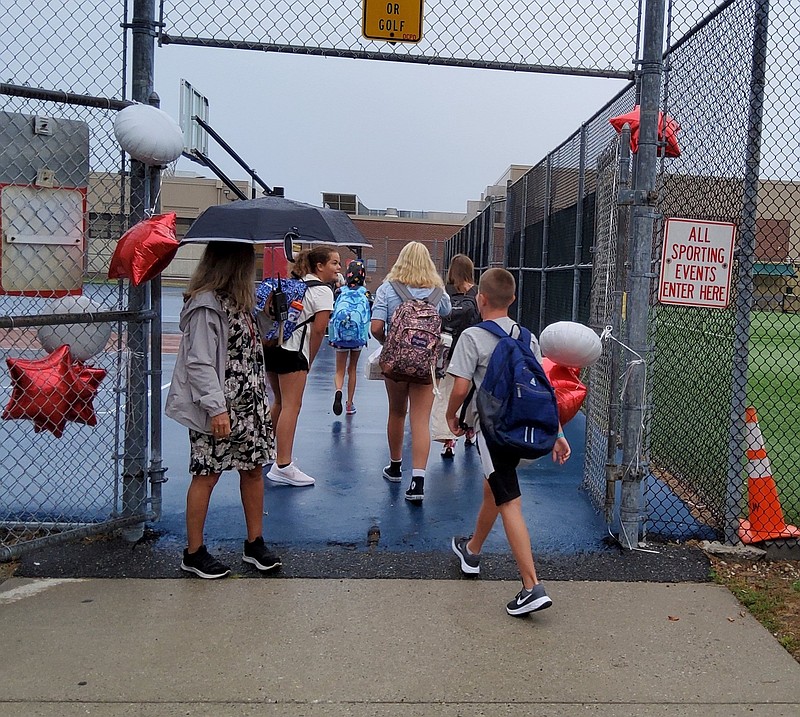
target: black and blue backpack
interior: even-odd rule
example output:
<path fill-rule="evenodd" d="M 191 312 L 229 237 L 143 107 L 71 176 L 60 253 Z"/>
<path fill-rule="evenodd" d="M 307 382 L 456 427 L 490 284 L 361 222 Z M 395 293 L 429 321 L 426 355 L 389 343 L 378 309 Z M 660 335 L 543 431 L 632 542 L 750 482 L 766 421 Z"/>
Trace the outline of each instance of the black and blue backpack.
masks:
<path fill-rule="evenodd" d="M 495 321 L 484 321 L 476 325 L 500 338 L 490 358 L 485 376 L 476 393 L 476 403 L 482 432 L 488 444 L 520 457 L 530 459 L 538 458 L 551 452 L 557 439 L 559 420 L 555 394 L 541 365 L 530 348 L 531 332 L 517 324 L 519 335 L 516 339 L 509 335 Z"/>
<path fill-rule="evenodd" d="M 313 315 L 304 321 L 297 323 L 288 309 L 293 301 L 302 303 L 307 289 L 316 286 L 330 286 L 319 280 L 305 280 L 293 278 L 285 279 L 277 277 L 264 279 L 256 289 L 256 311 L 261 312 L 267 310 L 274 322 L 262 338 L 268 345 L 277 345 L 287 342 L 296 328 L 302 328 L 304 341 L 307 324 L 313 321 Z"/>

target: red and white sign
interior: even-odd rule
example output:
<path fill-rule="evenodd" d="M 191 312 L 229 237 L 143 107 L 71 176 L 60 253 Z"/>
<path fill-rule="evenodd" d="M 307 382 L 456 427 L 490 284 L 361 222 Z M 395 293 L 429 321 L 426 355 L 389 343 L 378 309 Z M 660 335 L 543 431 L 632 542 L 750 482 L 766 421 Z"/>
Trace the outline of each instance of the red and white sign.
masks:
<path fill-rule="evenodd" d="M 730 223 L 674 218 L 666 219 L 659 283 L 658 301 L 663 304 L 716 308 L 726 308 L 729 302 L 732 265 L 732 255 L 735 237 L 736 224 Z"/>

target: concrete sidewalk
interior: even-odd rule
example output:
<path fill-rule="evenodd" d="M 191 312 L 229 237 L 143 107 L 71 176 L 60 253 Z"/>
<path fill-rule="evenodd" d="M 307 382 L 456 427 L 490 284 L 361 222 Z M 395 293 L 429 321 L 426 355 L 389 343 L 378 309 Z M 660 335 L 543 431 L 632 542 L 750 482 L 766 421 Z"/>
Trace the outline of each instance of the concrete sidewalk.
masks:
<path fill-rule="evenodd" d="M 711 584 L 548 582 L 553 608 L 524 619 L 507 617 L 503 606 L 518 589 L 518 583 L 495 581 L 232 579 L 215 583 L 196 580 L 36 580 L 11 578 L 0 585 L 0 631 L 4 651 L 0 666 L 0 715 L 76 716 L 81 715 L 285 715 L 414 716 L 533 715 L 671 715 L 795 717 L 800 714 L 800 667 L 724 588 Z"/>

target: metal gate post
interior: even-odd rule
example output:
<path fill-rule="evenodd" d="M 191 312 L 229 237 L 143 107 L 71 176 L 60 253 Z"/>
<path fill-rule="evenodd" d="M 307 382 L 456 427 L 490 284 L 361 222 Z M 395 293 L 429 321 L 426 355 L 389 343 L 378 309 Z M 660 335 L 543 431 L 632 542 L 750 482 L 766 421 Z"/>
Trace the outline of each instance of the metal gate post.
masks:
<path fill-rule="evenodd" d="M 754 291 L 753 271 L 756 243 L 756 222 L 758 202 L 758 186 L 761 151 L 761 141 L 769 15 L 769 0 L 759 0 L 756 6 L 750 89 L 747 145 L 746 150 L 742 217 L 739 235 L 738 272 L 736 283 L 736 322 L 734 332 L 734 354 L 730 416 L 724 535 L 726 544 L 738 543 L 738 522 L 744 487 L 743 464 L 745 417 L 747 398 L 748 364 L 748 347 Z"/>
<path fill-rule="evenodd" d="M 518 262 L 519 270 L 519 278 L 516 295 L 516 299 L 517 307 L 515 320 L 524 325 L 525 322 L 522 314 L 524 286 L 525 281 L 524 274 L 524 253 L 527 218 L 528 190 L 528 172 L 522 177 L 522 196 L 523 202 L 521 210 L 521 221 L 519 245 L 519 258 Z"/>
<path fill-rule="evenodd" d="M 141 321 L 133 321 L 127 324 L 127 343 L 129 367 L 126 398 L 124 456 L 122 483 L 122 516 L 127 517 L 145 514 L 147 495 L 146 471 L 147 467 L 148 406 L 147 387 L 147 325 Z M 132 33 L 132 100 L 146 104 L 150 100 L 153 86 L 155 35 L 155 0 L 133 0 Z M 143 220 L 150 201 L 150 178 L 148 168 L 140 162 L 131 160 L 131 223 Z M 147 285 L 136 287 L 131 283 L 128 290 L 128 311 L 142 312 L 147 306 Z M 143 534 L 144 522 L 125 528 L 123 538 L 132 541 L 138 540 Z"/>
<path fill-rule="evenodd" d="M 552 205 L 551 195 L 552 191 L 552 152 L 547 157 L 546 163 L 545 186 L 543 209 L 540 287 L 538 322 L 535 333 L 538 337 L 544 327 L 545 316 L 547 305 L 547 270 L 549 259 L 550 214 Z"/>
<path fill-rule="evenodd" d="M 578 307 L 580 299 L 580 292 L 581 276 L 579 266 L 581 262 L 583 242 L 583 222 L 586 166 L 587 127 L 584 123 L 580 129 L 579 162 L 579 171 L 577 191 L 574 255 L 572 304 L 571 311 L 571 321 L 578 322 Z"/>
<path fill-rule="evenodd" d="M 646 363 L 630 355 L 627 364 L 628 380 L 623 403 L 623 469 L 621 487 L 619 541 L 625 548 L 634 548 L 639 540 L 642 487 L 647 470 L 648 458 L 644 443 L 644 427 L 647 408 L 646 364 L 649 360 L 648 335 L 651 283 L 653 278 L 652 257 L 654 226 L 657 215 L 655 191 L 657 175 L 658 115 L 660 101 L 663 66 L 662 58 L 665 23 L 665 0 L 646 0 L 645 19 L 640 74 L 640 131 L 633 202 L 632 221 L 633 230 L 628 288 L 627 343 Z"/>
<path fill-rule="evenodd" d="M 629 192 L 631 183 L 630 158 L 631 154 L 630 145 L 631 127 L 627 124 L 623 127 L 618 144 L 617 179 L 617 209 L 615 259 L 613 274 L 614 288 L 612 295 L 611 323 L 613 336 L 620 336 L 622 331 L 625 287 L 625 272 L 627 263 L 630 227 L 630 208 L 619 200 Z M 620 445 L 620 378 L 621 346 L 616 342 L 612 342 L 610 348 L 608 434 L 607 440 L 606 487 L 604 506 L 604 514 L 607 525 L 613 521 L 613 511 L 616 498 L 616 483 L 621 477 L 618 453 Z"/>
<path fill-rule="evenodd" d="M 150 462 L 148 470 L 148 478 L 150 485 L 150 504 L 154 520 L 160 520 L 162 509 L 162 485 L 167 481 L 166 470 L 162 462 L 162 402 L 161 398 L 162 360 L 162 282 L 160 273 L 150 281 L 150 307 L 154 315 L 150 323 L 150 369 L 149 373 L 150 401 Z M 150 167 L 150 196 L 155 198 L 152 202 L 154 212 L 159 214 L 161 203 L 160 198 L 161 176 L 160 167 Z M 152 106 L 160 107 L 159 95 L 152 91 L 149 102 Z"/>

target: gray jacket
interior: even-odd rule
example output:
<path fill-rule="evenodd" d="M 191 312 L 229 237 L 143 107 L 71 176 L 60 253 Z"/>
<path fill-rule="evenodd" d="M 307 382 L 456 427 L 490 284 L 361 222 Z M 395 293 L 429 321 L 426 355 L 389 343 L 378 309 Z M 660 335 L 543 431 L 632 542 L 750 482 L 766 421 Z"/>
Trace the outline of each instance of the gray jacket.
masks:
<path fill-rule="evenodd" d="M 165 407 L 166 415 L 187 427 L 207 434 L 211 434 L 210 423 L 212 417 L 227 411 L 224 386 L 229 328 L 227 316 L 214 292 L 203 292 L 185 302 L 181 312 L 179 325 L 183 335 L 180 344 Z"/>

